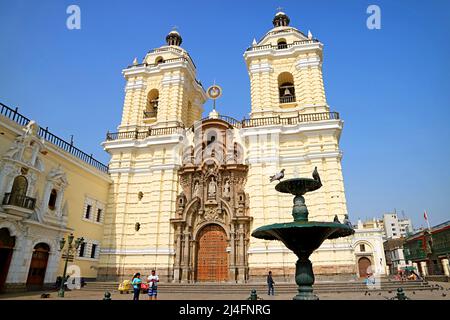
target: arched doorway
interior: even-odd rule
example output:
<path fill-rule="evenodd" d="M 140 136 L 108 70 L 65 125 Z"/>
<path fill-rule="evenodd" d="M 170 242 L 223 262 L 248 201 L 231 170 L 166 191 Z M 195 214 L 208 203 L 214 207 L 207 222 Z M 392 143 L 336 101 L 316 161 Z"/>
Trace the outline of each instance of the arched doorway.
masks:
<path fill-rule="evenodd" d="M 31 261 L 29 272 L 27 280 L 27 287 L 30 289 L 37 289 L 43 287 L 44 281 L 46 271 L 50 248 L 47 244 L 43 243 L 38 243 L 34 248 Z"/>
<path fill-rule="evenodd" d="M 366 257 L 362 257 L 358 260 L 358 264 L 359 276 L 362 277 L 367 277 L 368 273 L 368 270 L 371 265 L 371 260 Z"/>
<path fill-rule="evenodd" d="M 199 233 L 198 238 L 197 263 L 197 268 L 196 273 L 197 277 L 197 281 L 208 282 L 228 281 L 228 254 L 226 251 L 227 246 L 228 246 L 226 233 L 221 226 L 214 224 L 206 225 Z"/>
<path fill-rule="evenodd" d="M 13 249 L 15 245 L 15 237 L 11 235 L 7 228 L 1 228 L 0 231 L 0 292 L 3 291 L 4 286 L 6 281 L 13 252 Z"/>

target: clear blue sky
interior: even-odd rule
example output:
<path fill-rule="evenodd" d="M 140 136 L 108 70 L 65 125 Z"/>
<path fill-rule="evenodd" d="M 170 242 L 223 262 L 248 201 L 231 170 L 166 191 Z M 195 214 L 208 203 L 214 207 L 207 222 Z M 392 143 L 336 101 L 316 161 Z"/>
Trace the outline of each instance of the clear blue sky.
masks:
<path fill-rule="evenodd" d="M 282 6 L 291 19 L 291 24 L 304 32 L 309 30 L 325 44 L 323 69 L 327 99 L 331 109 L 340 113 L 345 123 L 340 145 L 344 153 L 343 170 L 350 219 L 380 216 L 383 212 L 395 209 L 411 217 L 415 226 L 424 225 L 423 210 L 427 208 L 432 226 L 450 218 L 450 1 L 364 1 L 360 0 L 298 1 L 131 1 L 44 0 L 38 1 L 0 0 L 0 37 L 2 44 L 0 52 L 0 101 L 11 106 L 19 106 L 22 113 L 67 140 L 73 133 L 77 146 L 107 163 L 108 155 L 99 147 L 107 130 L 114 131 L 120 122 L 125 84 L 120 71 L 136 57 L 141 60 L 148 50 L 160 46 L 173 25 L 177 26 L 183 38 L 183 47 L 189 51 L 198 68 L 198 77 L 206 87 L 215 80 L 225 89 L 219 104 L 219 112 L 241 119 L 250 111 L 249 81 L 242 54 L 255 37 L 259 38 L 272 27 L 271 22 L 278 6 Z M 75 3 L 81 7 L 81 30 L 67 30 L 66 25 L 66 7 Z M 381 7 L 381 30 L 366 29 L 366 9 L 372 3 Z M 212 109 L 209 101 L 205 106 L 205 113 Z"/>

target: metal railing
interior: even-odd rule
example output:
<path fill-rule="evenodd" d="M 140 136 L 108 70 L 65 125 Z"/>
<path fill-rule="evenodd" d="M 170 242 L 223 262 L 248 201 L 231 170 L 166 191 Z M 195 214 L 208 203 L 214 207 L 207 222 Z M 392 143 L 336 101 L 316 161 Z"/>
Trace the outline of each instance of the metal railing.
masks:
<path fill-rule="evenodd" d="M 156 128 L 150 128 L 144 131 L 134 130 L 136 131 L 131 131 L 115 132 L 113 133 L 107 132 L 106 137 L 106 141 L 110 141 L 126 139 L 134 139 L 132 140 L 143 139 L 152 136 L 169 135 L 171 134 L 182 133 L 184 129 L 180 123 L 179 125 L 170 127 Z"/>
<path fill-rule="evenodd" d="M 279 103 L 291 103 L 296 101 L 296 99 L 294 95 L 289 95 L 291 96 L 286 96 L 280 97 L 279 101 L 281 102 Z"/>
<path fill-rule="evenodd" d="M 319 43 L 319 40 L 315 39 L 310 39 L 306 40 L 303 40 L 295 41 L 292 43 L 280 45 L 274 45 L 270 44 L 258 46 L 249 47 L 246 51 L 256 51 L 268 49 L 282 50 L 290 48 L 294 46 L 302 44 L 306 44 Z"/>
<path fill-rule="evenodd" d="M 72 140 L 70 143 L 62 139 L 48 131 L 48 127 L 45 128 L 39 127 L 38 136 L 80 159 L 99 170 L 108 173 L 108 166 L 95 159 L 92 154 L 89 155 L 74 146 Z M 18 108 L 13 109 L 7 106 L 0 102 L 1 109 L 0 110 L 0 114 L 8 118 L 22 126 L 26 126 L 31 120 L 17 112 Z"/>
<path fill-rule="evenodd" d="M 335 112 L 321 112 L 323 113 L 300 114 L 294 117 L 289 117 L 283 118 L 279 116 L 260 118 L 244 119 L 242 122 L 242 127 L 251 127 L 273 125 L 291 125 L 306 122 L 320 121 L 327 120 L 334 120 L 339 119 L 339 113 Z"/>
<path fill-rule="evenodd" d="M 23 195 L 19 194 L 5 193 L 5 195 L 3 201 L 3 205 L 8 205 L 15 206 L 31 210 L 34 210 L 35 206 L 36 199 Z"/>
<path fill-rule="evenodd" d="M 157 111 L 144 111 L 144 116 L 145 120 L 147 118 L 156 118 L 157 116 Z"/>
<path fill-rule="evenodd" d="M 246 119 L 239 121 L 231 117 L 218 115 L 218 118 L 227 122 L 237 128 L 264 126 L 273 125 L 294 125 L 299 123 L 308 122 L 330 120 L 335 120 L 339 119 L 339 113 L 335 112 L 321 112 L 323 113 L 299 114 L 293 117 L 282 117 L 278 116 L 259 118 Z M 161 128 L 150 128 L 144 131 L 137 130 L 131 131 L 115 132 L 113 133 L 107 132 L 106 137 L 106 141 L 110 141 L 126 139 L 143 139 L 150 136 L 167 135 L 178 133 L 182 134 L 185 129 L 181 122 L 176 126 Z M 216 118 L 205 117 L 199 121 L 203 121 Z"/>

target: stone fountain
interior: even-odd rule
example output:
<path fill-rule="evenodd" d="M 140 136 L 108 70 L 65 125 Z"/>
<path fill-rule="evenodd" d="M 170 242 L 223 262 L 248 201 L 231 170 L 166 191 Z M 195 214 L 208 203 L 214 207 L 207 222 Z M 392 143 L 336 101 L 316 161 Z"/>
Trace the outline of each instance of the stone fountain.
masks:
<path fill-rule="evenodd" d="M 328 222 L 308 221 L 308 210 L 303 195 L 308 192 L 314 191 L 320 188 L 322 184 L 316 167 L 313 174 L 313 179 L 307 178 L 297 178 L 285 180 L 277 184 L 275 188 L 278 192 L 289 193 L 295 196 L 292 214 L 294 218 L 294 222 L 284 223 L 279 223 L 263 226 L 253 231 L 252 236 L 260 239 L 269 240 L 278 240 L 284 243 L 285 246 L 296 254 L 298 258 L 296 265 L 296 272 L 295 279 L 298 286 L 298 294 L 292 299 L 297 300 L 318 300 L 318 296 L 314 295 L 312 286 L 315 280 L 311 262 L 308 257 L 327 239 L 334 239 L 351 235 L 355 232 L 351 226 L 352 225 L 339 223 L 336 216 L 334 222 Z"/>

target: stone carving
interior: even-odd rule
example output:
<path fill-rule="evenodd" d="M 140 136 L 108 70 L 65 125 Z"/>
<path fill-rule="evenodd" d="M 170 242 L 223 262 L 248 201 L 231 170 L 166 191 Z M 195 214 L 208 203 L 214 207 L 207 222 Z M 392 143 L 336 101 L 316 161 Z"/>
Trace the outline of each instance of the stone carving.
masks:
<path fill-rule="evenodd" d="M 228 198 L 229 200 L 230 196 L 231 188 L 229 181 L 229 179 L 227 179 L 224 185 L 224 187 L 223 194 L 224 198 Z"/>
<path fill-rule="evenodd" d="M 196 181 L 194 186 L 194 190 L 193 193 L 192 198 L 199 197 L 200 197 L 199 188 L 199 183 L 200 182 Z"/>
<path fill-rule="evenodd" d="M 217 190 L 217 184 L 215 180 L 214 175 L 209 182 L 208 191 L 208 198 L 215 198 Z"/>

